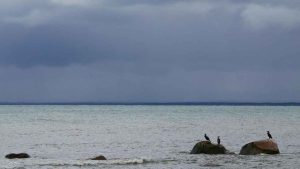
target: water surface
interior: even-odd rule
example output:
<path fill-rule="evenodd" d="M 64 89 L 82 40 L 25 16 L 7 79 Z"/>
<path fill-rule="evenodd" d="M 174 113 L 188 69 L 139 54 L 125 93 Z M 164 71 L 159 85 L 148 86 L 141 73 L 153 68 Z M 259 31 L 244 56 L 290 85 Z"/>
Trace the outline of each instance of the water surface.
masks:
<path fill-rule="evenodd" d="M 294 106 L 179 106 L 172 105 L 166 106 L 103 106 L 62 105 L 58 106 L 51 105 L 47 106 L 14 106 L 0 106 L 0 168 L 16 168 L 20 167 L 29 168 L 70 168 L 74 169 L 81 168 L 153 168 L 157 169 L 168 168 L 299 168 L 300 164 L 300 107 Z M 228 149 L 237 153 L 244 144 L 251 141 L 268 138 L 265 131 L 269 129 L 280 147 L 281 155 L 242 156 L 238 155 L 190 155 L 189 152 L 197 141 L 202 140 L 204 133 L 208 134 L 212 141 L 216 142 L 217 135 L 221 137 L 222 144 Z M 3 157 L 11 152 L 25 152 L 31 155 L 32 159 L 20 160 L 8 160 Z M 104 161 L 91 161 L 87 159 L 101 154 L 110 160 Z"/>

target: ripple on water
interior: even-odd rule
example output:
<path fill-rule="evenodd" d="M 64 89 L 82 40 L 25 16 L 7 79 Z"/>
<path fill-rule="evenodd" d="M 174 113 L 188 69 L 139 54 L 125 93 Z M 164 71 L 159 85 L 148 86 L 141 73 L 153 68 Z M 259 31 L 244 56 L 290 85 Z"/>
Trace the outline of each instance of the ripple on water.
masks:
<path fill-rule="evenodd" d="M 164 161 L 157 161 L 149 159 L 137 158 L 135 159 L 119 159 L 98 161 L 90 160 L 59 160 L 51 159 L 53 160 L 47 159 L 36 159 L 20 160 L 12 162 L 10 162 L 10 165 L 4 167 L 3 169 L 11 169 L 32 168 L 48 168 L 46 167 L 55 168 L 84 168 L 95 167 L 106 166 L 110 166 L 110 165 L 114 166 L 123 165 L 127 166 L 132 165 L 146 164 L 153 163 L 159 163 Z"/>
<path fill-rule="evenodd" d="M 22 106 L 0 106 L 0 127 L 1 139 L 0 150 L 3 154 L 22 151 L 29 153 L 34 158 L 27 160 L 20 160 L 8 161 L 0 158 L 0 168 L 18 168 L 22 167 L 38 169 L 43 168 L 68 168 L 72 169 L 85 168 L 148 168 L 162 169 L 167 168 L 227 168 L 231 169 L 240 168 L 299 168 L 300 164 L 300 132 L 299 134 L 300 107 L 257 106 Z M 216 142 L 216 138 L 219 134 L 223 143 L 230 151 L 239 152 L 242 145 L 251 141 L 266 137 L 265 130 L 270 130 L 278 141 L 278 145 L 282 154 L 274 156 L 265 155 L 251 156 L 229 155 L 190 155 L 189 153 L 198 139 L 203 139 L 204 133 L 208 133 L 212 140 Z M 97 162 L 93 161 L 75 160 L 88 158 L 96 154 L 102 154 L 112 160 Z M 113 157 L 119 159 L 112 159 L 108 157 Z"/>

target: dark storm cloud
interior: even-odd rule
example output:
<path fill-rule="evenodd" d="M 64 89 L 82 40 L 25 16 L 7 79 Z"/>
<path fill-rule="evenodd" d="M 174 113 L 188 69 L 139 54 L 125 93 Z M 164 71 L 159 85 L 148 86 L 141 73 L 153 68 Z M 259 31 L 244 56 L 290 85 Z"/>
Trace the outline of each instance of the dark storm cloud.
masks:
<path fill-rule="evenodd" d="M 2 72 L 0 80 L 5 82 L 0 85 L 0 90 L 3 90 L 2 101 L 11 98 L 10 100 L 40 100 L 69 100 L 126 101 L 147 100 L 151 101 L 172 100 L 232 100 L 243 95 L 250 95 L 244 100 L 281 100 L 281 96 L 287 100 L 300 100 L 296 94 L 292 94 L 292 89 L 299 92 L 299 78 L 295 76 L 300 73 L 300 6 L 297 0 L 251 1 L 245 1 L 223 0 L 219 1 L 197 0 L 163 0 L 131 0 L 29 0 L 25 2 L 20 0 L 0 2 L 0 65 Z M 21 94 L 14 94 L 9 90 L 5 90 L 13 85 Z M 105 93 L 105 98 L 99 98 L 95 91 Z M 291 89 L 283 84 L 285 80 L 289 81 Z M 40 97 L 35 93 L 44 93 L 45 97 Z M 262 90 L 266 92 L 264 96 L 259 95 Z M 64 79 L 62 83 L 55 84 L 60 79 Z M 90 74 L 93 79 L 86 79 Z M 249 78 L 243 80 L 240 76 Z M 77 93 L 73 91 L 82 91 Z"/>
<path fill-rule="evenodd" d="M 16 14 L 9 12 L 2 14 L 1 33 L 1 63 L 16 65 L 22 67 L 28 67 L 37 65 L 62 66 L 74 63 L 85 63 L 97 61 L 101 61 L 105 58 L 112 59 L 131 59 L 139 65 L 149 61 L 160 62 L 172 60 L 170 64 L 183 64 L 197 63 L 194 67 L 205 68 L 217 68 L 246 66 L 250 63 L 259 64 L 262 59 L 266 62 L 259 67 L 273 66 L 279 63 L 287 51 L 292 51 L 288 54 L 289 58 L 282 67 L 297 67 L 294 62 L 298 60 L 299 49 L 295 48 L 295 44 L 299 43 L 298 33 L 299 19 L 293 19 L 288 16 L 282 19 L 289 19 L 293 21 L 275 20 L 265 21 L 259 17 L 260 13 L 253 13 L 257 18 L 252 19 L 251 11 L 259 12 L 269 8 L 275 8 L 275 12 L 290 12 L 288 7 L 259 6 L 259 4 L 235 3 L 228 1 L 213 2 L 205 1 L 137 1 L 131 0 L 123 1 L 53 0 L 42 3 L 38 1 L 31 1 L 31 3 L 11 2 L 10 6 L 21 10 Z M 266 29 L 252 32 L 241 22 L 248 22 L 249 29 Z M 284 28 L 285 34 L 278 37 L 278 34 Z M 292 13 L 300 13 L 297 9 L 291 8 Z M 290 28 L 286 31 L 285 24 Z M 247 18 L 244 21 L 241 17 Z M 268 59 L 273 61 L 268 63 Z"/>

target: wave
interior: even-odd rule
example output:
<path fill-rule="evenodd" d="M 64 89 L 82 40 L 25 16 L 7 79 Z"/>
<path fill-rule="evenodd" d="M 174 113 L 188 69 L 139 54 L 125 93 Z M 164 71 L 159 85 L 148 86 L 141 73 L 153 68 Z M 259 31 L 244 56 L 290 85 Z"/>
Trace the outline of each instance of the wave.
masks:
<path fill-rule="evenodd" d="M 51 165 L 52 167 L 53 165 L 60 166 L 79 166 L 77 167 L 84 166 L 90 166 L 107 165 L 126 165 L 143 164 L 152 162 L 151 160 L 143 159 L 117 159 L 119 160 L 114 160 L 96 161 L 89 160 L 85 161 L 79 161 L 75 163 L 56 163 L 58 164 L 53 163 L 47 164 L 42 164 L 45 166 Z M 40 166 L 42 166 L 41 163 Z"/>
<path fill-rule="evenodd" d="M 103 165 L 135 165 L 151 163 L 158 163 L 159 161 L 149 159 L 141 158 L 136 158 L 134 159 L 123 159 L 105 160 L 101 161 L 87 160 L 69 160 L 65 161 L 59 160 L 50 160 L 40 159 L 30 160 L 24 163 L 19 163 L 19 165 L 8 167 L 3 167 L 6 169 L 14 169 L 19 168 L 17 169 L 24 168 L 33 168 L 52 167 L 95 167 Z"/>

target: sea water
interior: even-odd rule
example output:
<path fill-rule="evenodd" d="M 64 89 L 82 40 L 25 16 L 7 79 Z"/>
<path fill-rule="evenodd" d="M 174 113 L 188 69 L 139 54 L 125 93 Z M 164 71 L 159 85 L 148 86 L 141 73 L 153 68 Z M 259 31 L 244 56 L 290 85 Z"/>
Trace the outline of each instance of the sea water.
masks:
<path fill-rule="evenodd" d="M 7 106 L 1 105 L 0 110 L 0 168 L 32 168 L 36 169 L 65 168 L 75 169 L 108 168 L 151 168 L 155 169 L 176 168 L 258 168 L 300 168 L 300 107 L 294 106 L 176 106 L 144 106 L 88 105 L 58 105 L 20 106 L 13 105 Z M 267 138 L 266 130 L 269 130 L 278 144 L 281 154 L 277 155 L 262 155 L 248 156 L 238 155 L 241 147 L 248 142 Z M 235 155 L 190 155 L 190 151 L 197 142 L 204 139 L 205 132 L 211 138 L 212 142 L 216 142 L 217 135 L 221 137 L 221 142 L 227 149 L 236 153 Z M 32 158 L 21 160 L 9 160 L 4 158 L 7 153 L 27 152 Z M 99 155 L 103 155 L 109 160 L 105 161 L 98 161 L 86 160 Z"/>

